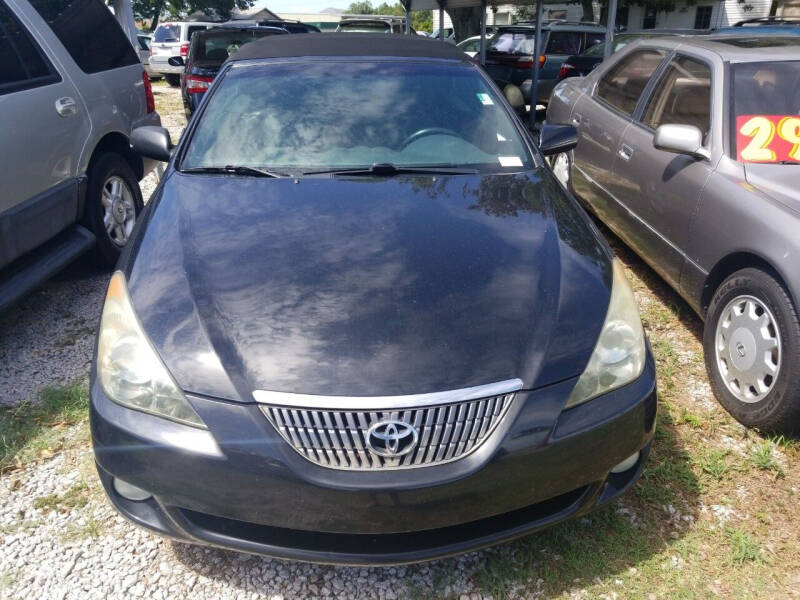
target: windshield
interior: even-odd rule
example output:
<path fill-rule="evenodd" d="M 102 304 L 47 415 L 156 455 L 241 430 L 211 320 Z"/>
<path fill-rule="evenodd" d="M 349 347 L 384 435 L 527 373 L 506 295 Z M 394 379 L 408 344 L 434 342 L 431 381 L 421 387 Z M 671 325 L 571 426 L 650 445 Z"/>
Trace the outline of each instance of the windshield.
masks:
<path fill-rule="evenodd" d="M 157 27 L 154 33 L 153 41 L 159 43 L 179 41 L 180 30 L 180 26 L 176 24 L 165 24 Z"/>
<path fill-rule="evenodd" d="M 488 51 L 509 54 L 531 55 L 535 52 L 534 43 L 535 35 L 531 32 L 508 31 L 504 31 L 499 33 L 490 41 Z"/>
<path fill-rule="evenodd" d="M 193 36 L 191 62 L 198 66 L 219 66 L 230 56 L 234 54 L 244 45 L 252 41 L 266 36 L 286 33 L 273 29 L 255 29 L 240 31 L 221 32 L 217 30 L 210 34 Z"/>
<path fill-rule="evenodd" d="M 500 98 L 474 67 L 416 62 L 333 62 L 314 61 L 235 66 L 228 71 L 208 101 L 186 150 L 181 169 L 232 166 L 306 170 L 340 168 L 366 168 L 385 163 L 400 167 L 429 166 L 468 167 L 491 173 L 530 166 L 529 154 Z"/>
<path fill-rule="evenodd" d="M 800 61 L 773 61 L 769 62 L 745 63 L 733 65 L 733 114 L 732 125 L 734 129 L 732 139 L 736 140 L 737 159 L 744 162 L 775 163 L 787 163 L 800 162 Z"/>

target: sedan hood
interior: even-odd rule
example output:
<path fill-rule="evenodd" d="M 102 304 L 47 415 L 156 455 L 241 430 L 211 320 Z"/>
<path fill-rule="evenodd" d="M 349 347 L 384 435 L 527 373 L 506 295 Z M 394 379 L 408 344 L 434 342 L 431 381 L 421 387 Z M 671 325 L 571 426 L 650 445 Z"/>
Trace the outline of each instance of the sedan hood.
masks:
<path fill-rule="evenodd" d="M 362 396 L 417 394 L 455 389 L 520 378 L 528 390 L 579 375 L 587 363 L 605 317 L 611 286 L 610 254 L 587 218 L 546 171 L 515 175 L 401 176 L 390 178 L 331 178 L 277 179 L 172 173 L 146 212 L 146 223 L 123 262 L 134 307 L 150 339 L 180 386 L 189 392 L 251 402 L 254 389 L 308 394 Z"/>

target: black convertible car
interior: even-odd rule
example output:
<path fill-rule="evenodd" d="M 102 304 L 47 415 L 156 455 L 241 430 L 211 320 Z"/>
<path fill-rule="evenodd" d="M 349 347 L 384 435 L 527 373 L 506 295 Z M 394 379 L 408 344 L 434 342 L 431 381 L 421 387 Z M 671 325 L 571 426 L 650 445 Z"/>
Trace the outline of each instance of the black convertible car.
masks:
<path fill-rule="evenodd" d="M 273 36 L 247 44 L 223 67 L 177 147 L 172 149 L 166 129 L 142 128 L 132 134 L 136 151 L 170 163 L 111 280 L 100 326 L 91 383 L 91 427 L 97 466 L 109 499 L 123 515 L 138 524 L 177 539 L 288 558 L 333 563 L 382 564 L 427 560 L 511 539 L 606 504 L 636 482 L 648 454 L 656 416 L 655 370 L 632 294 L 622 269 L 588 218 L 547 168 L 543 155 L 573 146 L 574 128 L 546 127 L 539 148 L 484 72 L 455 47 L 419 37 L 345 34 L 333 36 Z"/>

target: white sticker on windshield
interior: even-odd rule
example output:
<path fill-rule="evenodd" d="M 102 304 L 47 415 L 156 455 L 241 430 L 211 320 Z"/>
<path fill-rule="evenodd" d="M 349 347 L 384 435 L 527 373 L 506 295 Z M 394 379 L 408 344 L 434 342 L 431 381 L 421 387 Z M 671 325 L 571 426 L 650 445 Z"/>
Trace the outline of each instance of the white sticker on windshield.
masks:
<path fill-rule="evenodd" d="M 484 93 L 478 93 L 476 94 L 480 102 L 484 105 L 493 105 L 493 102 L 491 98 L 488 94 Z"/>
<path fill-rule="evenodd" d="M 520 157 L 516 156 L 498 156 L 498 160 L 502 167 L 521 167 L 523 163 L 522 162 Z"/>
<path fill-rule="evenodd" d="M 498 132 L 496 135 L 497 137 L 497 141 L 507 141 L 507 140 L 503 135 Z"/>

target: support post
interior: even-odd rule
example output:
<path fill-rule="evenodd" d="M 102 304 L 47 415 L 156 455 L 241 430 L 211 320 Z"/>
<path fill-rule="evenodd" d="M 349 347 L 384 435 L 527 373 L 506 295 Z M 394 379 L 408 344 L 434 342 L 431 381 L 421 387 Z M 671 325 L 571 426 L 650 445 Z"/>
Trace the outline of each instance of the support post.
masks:
<path fill-rule="evenodd" d="M 605 36 L 604 55 L 604 59 L 606 59 L 610 56 L 612 47 L 615 25 L 616 27 L 617 7 L 618 3 L 617 0 L 609 0 Z"/>
<path fill-rule="evenodd" d="M 485 66 L 486 56 L 486 32 L 487 10 L 487 0 L 481 0 L 481 21 L 480 44 L 480 63 Z"/>
<path fill-rule="evenodd" d="M 439 32 L 440 40 L 443 41 L 445 40 L 444 31 L 444 12 L 445 8 L 446 0 L 439 0 L 438 3 L 440 12 L 439 15 Z"/>
<path fill-rule="evenodd" d="M 401 3 L 404 9 L 405 17 L 405 34 L 410 36 L 410 8 L 413 0 L 405 0 Z"/>
<path fill-rule="evenodd" d="M 535 125 L 536 121 L 536 108 L 538 95 L 539 58 L 543 52 L 542 43 L 542 30 L 541 28 L 543 16 L 543 0 L 537 0 L 536 20 L 533 63 L 530 93 L 530 125 L 532 129 Z"/>

